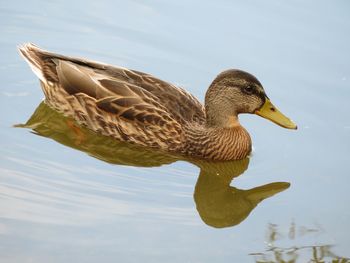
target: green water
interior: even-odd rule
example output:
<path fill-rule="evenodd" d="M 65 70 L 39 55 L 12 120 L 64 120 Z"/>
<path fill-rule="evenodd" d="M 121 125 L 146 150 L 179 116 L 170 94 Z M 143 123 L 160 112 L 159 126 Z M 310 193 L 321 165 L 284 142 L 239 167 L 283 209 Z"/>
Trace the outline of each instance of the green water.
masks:
<path fill-rule="evenodd" d="M 324 262 L 349 262 L 350 254 L 350 200 L 348 164 L 350 160 L 350 33 L 350 3 L 343 1 L 291 1 L 283 3 L 278 1 L 166 1 L 87 1 L 0 1 L 0 74 L 2 82 L 0 89 L 0 262 Z M 298 131 L 285 130 L 257 116 L 245 115 L 240 119 L 253 138 L 254 151 L 249 159 L 233 162 L 215 163 L 183 158 L 132 146 L 102 137 L 74 124 L 42 103 L 43 96 L 38 80 L 16 51 L 16 45 L 29 41 L 58 53 L 89 58 L 146 72 L 185 88 L 202 101 L 207 87 L 215 76 L 224 69 L 239 68 L 250 72 L 257 76 L 275 105 L 298 124 Z"/>

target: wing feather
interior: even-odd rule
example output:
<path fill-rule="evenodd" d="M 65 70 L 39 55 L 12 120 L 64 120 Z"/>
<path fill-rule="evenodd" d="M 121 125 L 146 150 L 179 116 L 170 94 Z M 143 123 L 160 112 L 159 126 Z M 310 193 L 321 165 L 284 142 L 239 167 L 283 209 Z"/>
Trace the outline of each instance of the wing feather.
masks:
<path fill-rule="evenodd" d="M 160 105 L 162 109 L 166 109 L 170 115 L 180 123 L 192 122 L 203 123 L 205 120 L 205 113 L 203 105 L 193 96 L 185 90 L 181 88 L 142 72 L 109 65 L 102 63 L 84 59 L 66 56 L 54 53 L 41 49 L 33 44 L 28 43 L 20 47 L 21 54 L 24 56 L 35 72 L 39 72 L 40 78 L 43 82 L 59 82 L 69 94 L 84 93 L 98 100 L 103 98 L 112 96 L 131 97 L 138 96 L 143 99 L 146 104 L 150 104 L 157 108 Z M 152 104 L 154 100 L 159 104 Z"/>

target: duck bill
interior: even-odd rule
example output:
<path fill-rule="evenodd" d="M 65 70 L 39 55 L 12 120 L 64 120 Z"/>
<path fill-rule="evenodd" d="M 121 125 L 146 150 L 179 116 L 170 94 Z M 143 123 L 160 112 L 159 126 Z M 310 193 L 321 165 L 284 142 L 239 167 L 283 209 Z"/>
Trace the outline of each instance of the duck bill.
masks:
<path fill-rule="evenodd" d="M 262 107 L 258 110 L 255 111 L 255 115 L 256 114 L 273 122 L 285 128 L 290 129 L 297 129 L 297 125 L 290 119 L 280 112 L 271 102 L 267 97 L 266 100 Z"/>

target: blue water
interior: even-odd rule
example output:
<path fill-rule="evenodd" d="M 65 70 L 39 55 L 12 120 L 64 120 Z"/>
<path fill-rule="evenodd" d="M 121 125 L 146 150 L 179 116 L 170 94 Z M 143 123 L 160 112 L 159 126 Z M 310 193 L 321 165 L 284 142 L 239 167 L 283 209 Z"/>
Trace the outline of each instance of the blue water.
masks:
<path fill-rule="evenodd" d="M 339 257 L 349 263 L 350 253 L 350 200 L 348 164 L 350 160 L 350 33 L 350 3 L 346 1 L 263 1 L 112 1 L 15 1 L 0 1 L 0 78 L 0 258 L 3 262 L 281 262 L 280 257 L 298 262 L 310 262 L 316 258 L 330 261 Z M 210 187 L 217 182 L 205 176 L 208 170 L 186 161 L 176 161 L 156 167 L 144 167 L 106 162 L 49 136 L 37 136 L 29 129 L 13 128 L 15 124 L 26 123 L 43 99 L 38 80 L 16 51 L 16 46 L 25 42 L 32 42 L 46 49 L 67 55 L 85 57 L 146 72 L 183 87 L 203 101 L 206 89 L 215 76 L 224 69 L 239 68 L 250 72 L 258 77 L 272 101 L 278 108 L 298 124 L 298 131 L 285 130 L 257 116 L 245 115 L 240 119 L 253 138 L 254 151 L 248 165 L 244 164 L 240 176 L 226 182 L 225 189 L 232 194 L 275 182 L 290 183 L 289 187 L 262 201 L 238 222 L 219 227 L 208 220 L 208 213 L 215 217 L 219 212 L 215 210 L 221 205 L 225 211 L 232 212 L 231 219 L 239 212 L 239 203 L 232 199 L 218 199 L 203 213 L 201 204 L 210 204 Z"/>

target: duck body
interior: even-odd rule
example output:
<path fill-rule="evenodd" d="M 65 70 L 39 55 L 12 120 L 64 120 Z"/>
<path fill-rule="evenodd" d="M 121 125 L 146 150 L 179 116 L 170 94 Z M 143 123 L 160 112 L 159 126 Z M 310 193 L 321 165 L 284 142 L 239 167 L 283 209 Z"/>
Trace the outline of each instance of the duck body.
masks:
<path fill-rule="evenodd" d="M 34 72 L 39 77 L 45 97 L 45 101 L 48 105 L 64 115 L 72 118 L 80 124 L 98 133 L 123 141 L 176 153 L 202 158 L 216 160 L 226 160 L 241 159 L 247 156 L 251 150 L 251 140 L 249 134 L 238 122 L 236 109 L 228 113 L 224 102 L 219 104 L 224 106 L 222 110 L 218 107 L 214 112 L 207 104 L 203 106 L 196 98 L 183 89 L 145 73 L 83 59 L 69 57 L 45 51 L 32 44 L 25 44 L 19 48 L 20 52 L 29 64 Z M 216 114 L 223 114 L 223 117 L 214 118 Z M 264 102 L 259 102 L 260 108 Z"/>

